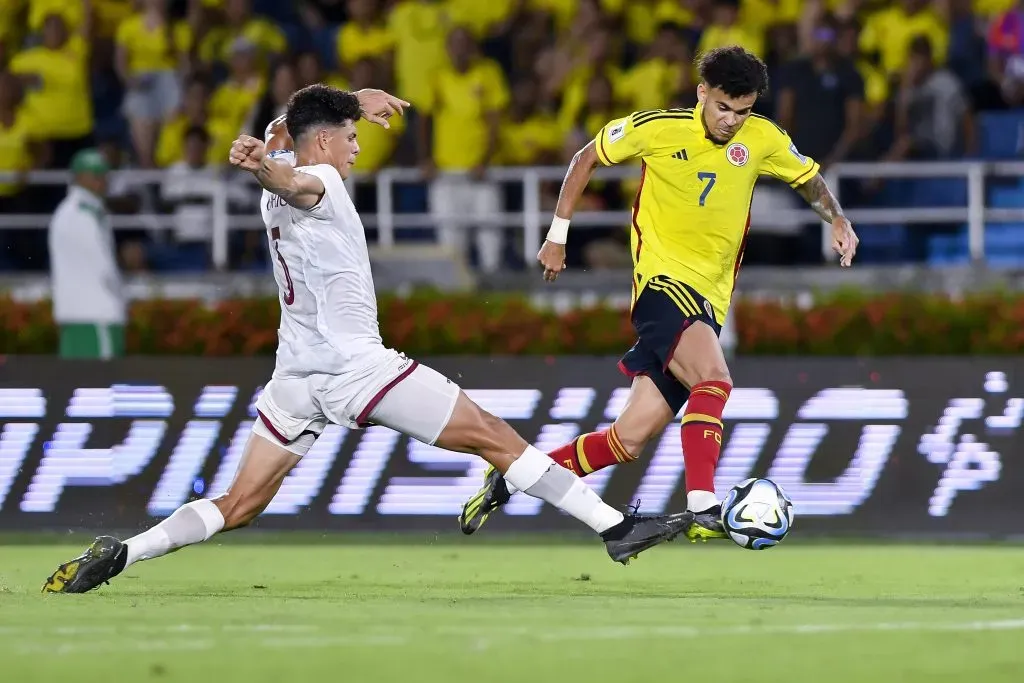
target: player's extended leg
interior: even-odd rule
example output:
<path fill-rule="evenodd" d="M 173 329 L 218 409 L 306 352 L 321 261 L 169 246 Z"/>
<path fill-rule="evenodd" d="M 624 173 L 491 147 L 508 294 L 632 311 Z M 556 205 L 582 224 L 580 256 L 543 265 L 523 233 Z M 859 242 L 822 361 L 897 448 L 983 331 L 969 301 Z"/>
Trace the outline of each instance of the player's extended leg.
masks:
<path fill-rule="evenodd" d="M 644 374 L 634 378 L 626 404 L 612 426 L 605 430 L 582 435 L 548 454 L 553 461 L 581 477 L 609 466 L 634 461 L 651 439 L 662 432 L 674 419 L 674 413 L 653 381 Z M 491 514 L 507 502 L 514 490 L 497 469 L 491 467 L 486 471 L 484 485 L 466 504 L 460 517 L 460 526 L 464 534 L 471 534 L 481 527 Z"/>
<path fill-rule="evenodd" d="M 722 446 L 723 428 L 722 418 L 724 409 L 732 389 L 732 381 L 718 337 L 713 329 L 704 322 L 696 321 L 682 332 L 667 368 L 681 383 L 690 388 L 690 397 L 682 420 L 681 437 L 684 458 L 688 509 L 695 513 L 695 522 L 686 532 L 691 540 L 726 537 L 720 519 L 721 508 L 714 491 L 714 476 Z"/>
<path fill-rule="evenodd" d="M 216 499 L 201 499 L 185 504 L 157 525 L 123 542 L 110 536 L 101 536 L 80 556 L 60 565 L 43 586 L 43 592 L 70 593 L 83 593 L 107 582 L 135 562 L 157 558 L 186 546 L 203 542 L 217 533 L 246 526 L 262 512 L 275 496 L 285 477 L 315 440 L 315 435 L 307 433 L 287 445 L 282 443 L 261 420 L 257 420 L 245 448 L 239 468 L 228 491 Z"/>
<path fill-rule="evenodd" d="M 369 422 L 391 427 L 420 440 L 453 451 L 478 454 L 518 489 L 552 504 L 590 527 L 601 536 L 612 559 L 624 563 L 642 551 L 673 538 L 692 524 L 693 514 L 687 513 L 650 517 L 622 513 L 609 506 L 589 487 L 570 471 L 556 465 L 546 454 L 531 446 L 504 421 L 486 412 L 454 385 L 433 370 L 420 366 L 414 372 L 389 389 L 369 415 Z"/>

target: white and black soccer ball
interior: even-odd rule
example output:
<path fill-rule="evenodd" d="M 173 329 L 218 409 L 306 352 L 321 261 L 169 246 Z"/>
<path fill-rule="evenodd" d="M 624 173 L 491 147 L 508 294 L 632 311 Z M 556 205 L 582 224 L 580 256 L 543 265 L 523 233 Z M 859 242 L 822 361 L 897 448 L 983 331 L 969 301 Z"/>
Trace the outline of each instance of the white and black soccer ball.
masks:
<path fill-rule="evenodd" d="M 760 478 L 750 478 L 738 484 L 731 489 L 722 505 L 722 522 L 726 532 L 734 542 L 746 549 L 761 550 L 773 547 L 782 541 L 791 529 L 794 519 L 793 504 L 781 488 L 771 480 Z"/>

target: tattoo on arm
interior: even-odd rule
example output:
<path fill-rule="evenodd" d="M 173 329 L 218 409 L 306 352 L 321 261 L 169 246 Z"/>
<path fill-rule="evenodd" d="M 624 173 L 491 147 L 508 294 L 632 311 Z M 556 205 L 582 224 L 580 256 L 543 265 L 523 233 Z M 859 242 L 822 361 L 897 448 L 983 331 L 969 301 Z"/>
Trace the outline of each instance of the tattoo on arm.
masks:
<path fill-rule="evenodd" d="M 807 202 L 824 221 L 830 223 L 837 217 L 844 215 L 838 201 L 829 188 L 823 177 L 818 173 L 811 180 L 796 189 L 797 193 Z"/>

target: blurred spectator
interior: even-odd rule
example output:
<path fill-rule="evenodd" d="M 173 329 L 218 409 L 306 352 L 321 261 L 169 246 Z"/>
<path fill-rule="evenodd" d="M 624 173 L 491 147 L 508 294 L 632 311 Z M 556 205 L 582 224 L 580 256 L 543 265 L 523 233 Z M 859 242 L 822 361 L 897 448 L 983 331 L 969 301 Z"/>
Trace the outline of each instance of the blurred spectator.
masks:
<path fill-rule="evenodd" d="M 498 269 L 501 253 L 502 230 L 496 227 L 479 227 L 502 210 L 500 187 L 483 179 L 485 169 L 493 160 L 498 150 L 500 114 L 507 104 L 509 97 L 504 75 L 496 63 L 480 56 L 478 47 L 467 28 L 456 28 L 449 34 L 448 45 L 451 66 L 440 70 L 435 77 L 430 98 L 420 107 L 420 155 L 426 177 L 434 177 L 435 171 L 469 173 L 468 177 L 460 175 L 442 175 L 431 184 L 429 191 L 430 210 L 438 219 L 440 241 L 461 251 L 466 242 L 466 224 L 479 226 L 474 234 L 481 266 L 487 273 Z"/>
<path fill-rule="evenodd" d="M 349 21 L 344 24 L 338 32 L 337 41 L 337 54 L 343 71 L 348 71 L 358 61 L 365 58 L 390 60 L 394 45 L 392 37 L 378 15 L 378 9 L 375 0 L 348 0 Z"/>
<path fill-rule="evenodd" d="M 160 196 L 164 209 L 173 213 L 175 226 L 173 233 L 179 256 L 192 263 L 203 266 L 208 265 L 210 243 L 212 239 L 214 218 L 210 192 L 210 188 L 215 178 L 215 169 L 208 164 L 210 137 L 205 128 L 191 127 L 185 134 L 184 159 L 174 164 L 168 169 L 161 187 Z"/>
<path fill-rule="evenodd" d="M 777 122 L 790 134 L 800 152 L 817 160 L 825 167 L 845 159 L 860 137 L 864 100 L 864 84 L 852 60 L 839 55 L 836 46 L 837 32 L 831 23 L 821 22 L 812 33 L 809 54 L 783 66 L 777 86 Z"/>
<path fill-rule="evenodd" d="M 0 3 L 0 66 L 5 65 L 7 61 L 6 56 L 17 46 L 22 44 L 25 26 L 24 13 L 27 7 L 26 0 L 9 0 Z"/>
<path fill-rule="evenodd" d="M 53 316 L 60 329 L 60 357 L 65 358 L 111 358 L 124 355 L 125 301 L 123 297 L 121 278 L 116 259 L 113 234 L 109 217 L 104 204 L 109 166 L 104 157 L 95 149 L 87 149 L 76 153 L 71 162 L 73 184 L 51 220 L 49 231 L 49 242 L 53 306 Z"/>
<path fill-rule="evenodd" d="M 692 76 L 692 70 L 686 66 L 692 62 L 691 50 L 683 40 L 677 28 L 671 24 L 663 24 L 658 30 L 655 38 L 643 58 L 624 74 L 621 87 L 621 98 L 628 109 L 639 110 L 663 108 L 674 95 L 684 93 L 692 96 L 695 86 Z"/>
<path fill-rule="evenodd" d="M 969 154 L 975 150 L 975 133 L 968 100 L 962 86 L 947 68 L 935 68 L 931 41 L 922 35 L 912 41 L 908 66 L 903 76 L 900 90 L 896 97 L 896 137 L 894 145 L 887 155 L 886 159 L 947 159 L 965 152 Z"/>
<path fill-rule="evenodd" d="M 316 83 L 322 83 L 343 89 L 348 89 L 348 82 L 341 74 L 325 72 L 319 56 L 315 51 L 305 51 L 299 53 L 296 59 L 296 74 L 300 88 Z"/>
<path fill-rule="evenodd" d="M 583 111 L 581 111 L 575 127 L 582 135 L 585 140 L 594 138 L 605 124 L 617 117 L 619 113 L 615 105 L 613 86 L 609 78 L 603 75 L 598 75 L 589 82 L 587 92 L 587 99 Z"/>
<path fill-rule="evenodd" d="M 867 134 L 883 114 L 889 95 L 890 88 L 888 79 L 882 70 L 861 53 L 858 42 L 859 28 L 857 24 L 850 21 L 845 21 L 839 24 L 837 32 L 837 52 L 840 57 L 854 62 L 864 84 L 864 120 L 861 133 Z"/>
<path fill-rule="evenodd" d="M 58 15 L 68 27 L 81 26 L 88 18 L 86 4 L 87 0 L 28 0 L 28 29 L 30 33 L 37 33 L 43 31 L 47 16 Z"/>
<path fill-rule="evenodd" d="M 239 39 L 244 39 L 255 47 L 258 62 L 265 65 L 271 56 L 283 53 L 287 47 L 287 39 L 279 27 L 265 18 L 253 15 L 251 0 L 223 0 L 223 14 L 226 24 L 211 28 L 199 46 L 199 57 L 206 64 L 231 62 L 234 47 Z"/>
<path fill-rule="evenodd" d="M 259 54 L 257 46 L 245 38 L 237 38 L 231 48 L 231 55 L 229 63 L 229 78 L 215 90 L 209 104 L 209 116 L 212 125 L 236 135 L 241 132 L 253 130 L 252 118 L 255 114 L 256 106 L 264 94 L 266 83 L 259 62 Z"/>
<path fill-rule="evenodd" d="M 500 162 L 509 165 L 539 165 L 557 162 L 563 136 L 554 115 L 544 110 L 540 101 L 538 84 L 532 79 L 522 79 L 513 86 L 511 94 L 511 103 L 502 120 L 500 135 Z"/>
<path fill-rule="evenodd" d="M 8 72 L 0 72 L 0 174 L 14 173 L 23 174 L 32 168 L 37 155 L 31 135 L 31 121 L 20 108 L 23 98 L 22 88 L 17 78 Z M 14 213 L 23 208 L 19 198 L 23 186 L 21 182 L 13 181 L 0 181 L 0 213 Z"/>
<path fill-rule="evenodd" d="M 910 44 L 916 37 L 924 37 L 929 41 L 936 66 L 945 64 L 949 40 L 948 28 L 940 16 L 931 6 L 929 0 L 899 0 L 898 4 L 880 9 L 869 16 L 865 23 L 859 39 L 861 50 L 881 67 L 883 72 L 892 77 L 903 71 L 908 62 Z"/>
<path fill-rule="evenodd" d="M 432 0 L 400 0 L 388 14 L 387 25 L 394 44 L 395 54 L 394 71 L 397 94 L 417 106 L 432 99 L 431 86 L 432 75 L 437 73 L 448 64 L 445 42 L 446 32 L 444 6 Z"/>
<path fill-rule="evenodd" d="M 613 99 L 617 101 L 623 85 L 623 71 L 615 53 L 614 37 L 611 31 L 602 28 L 589 36 L 580 56 L 570 62 L 565 77 L 559 79 L 557 75 L 546 85 L 548 95 L 561 93 L 561 101 L 558 116 L 559 124 L 566 133 L 575 126 L 586 103 L 589 84 L 593 79 L 602 76 L 612 84 Z"/>
<path fill-rule="evenodd" d="M 115 37 L 117 30 L 121 23 L 131 17 L 135 10 L 135 2 L 131 0 L 91 0 L 93 18 L 94 34 L 96 38 L 107 40 Z M 85 0 L 88 4 L 89 0 Z"/>
<path fill-rule="evenodd" d="M 665 27 L 672 27 L 678 33 L 695 25 L 696 16 L 687 4 L 676 0 L 643 0 L 623 2 L 622 13 L 626 34 L 630 41 L 639 45 L 649 45 Z"/>
<path fill-rule="evenodd" d="M 739 22 L 740 8 L 740 0 L 714 0 L 714 9 L 710 25 L 706 27 L 701 35 L 697 50 L 699 54 L 715 48 L 731 45 L 740 45 L 756 55 L 763 57 L 765 53 L 764 44 L 764 34 L 750 29 Z"/>
<path fill-rule="evenodd" d="M 470 30 L 476 40 L 483 41 L 501 31 L 501 27 L 515 15 L 519 9 L 518 5 L 523 5 L 522 0 L 488 0 L 484 2 L 477 0 L 447 0 L 445 9 L 448 21 L 454 26 L 462 26 Z"/>
<path fill-rule="evenodd" d="M 192 37 L 189 27 L 183 22 L 174 22 L 168 13 L 167 0 L 141 0 L 141 11 L 123 22 L 117 30 L 117 71 L 126 89 L 123 107 L 124 114 L 128 121 L 134 150 L 141 168 L 154 167 L 154 152 L 161 124 L 170 118 L 179 105 L 181 96 L 177 72 L 179 65 L 190 49 Z"/>
<path fill-rule="evenodd" d="M 66 168 L 72 156 L 79 150 L 91 144 L 94 123 L 88 69 L 88 46 L 81 34 L 69 38 L 65 21 L 57 14 L 49 14 L 43 21 L 42 44 L 16 54 L 10 62 L 10 71 L 19 76 L 26 91 L 24 104 L 25 114 L 32 122 L 32 136 L 51 141 L 51 164 L 57 168 Z M 84 32 L 88 31 L 87 21 L 79 27 Z"/>
<path fill-rule="evenodd" d="M 989 74 L 998 85 L 1005 100 L 1009 105 L 1015 107 L 1024 104 L 1024 0 L 1013 8 L 1002 14 L 992 23 L 988 36 Z"/>
<path fill-rule="evenodd" d="M 356 125 L 360 150 L 356 165 L 357 172 L 372 173 L 390 163 L 406 127 L 405 116 L 392 116 L 389 121 L 391 128 L 387 129 L 360 119 Z M 350 89 L 354 91 L 374 87 L 381 81 L 378 76 L 380 63 L 368 59 L 362 59 L 354 64 L 351 70 Z M 363 202 L 359 205 L 363 208 L 367 204 Z"/>
<path fill-rule="evenodd" d="M 254 117 L 254 122 L 249 134 L 262 140 L 267 127 L 274 119 L 285 114 L 288 102 L 292 94 L 299 89 L 298 80 L 295 66 L 290 61 L 282 61 L 273 66 L 270 87 L 258 104 Z"/>
<path fill-rule="evenodd" d="M 978 106 L 991 109 L 992 104 L 998 105 L 998 99 L 993 103 L 987 93 L 982 91 L 983 86 L 990 85 L 986 69 L 987 47 L 984 25 L 974 11 L 972 0 L 945 0 L 941 6 L 946 14 L 944 18 L 949 27 L 950 39 L 947 59 L 948 67 L 962 82 L 971 93 Z"/>
<path fill-rule="evenodd" d="M 161 129 L 156 152 L 156 164 L 161 167 L 165 167 L 184 159 L 185 135 L 188 129 L 196 127 L 205 129 L 211 138 L 208 162 L 215 165 L 222 165 L 226 163 L 228 151 L 238 132 L 226 124 L 211 121 L 208 115 L 208 109 L 210 101 L 210 89 L 203 79 L 197 77 L 187 82 L 181 107 L 174 116 L 165 122 Z"/>

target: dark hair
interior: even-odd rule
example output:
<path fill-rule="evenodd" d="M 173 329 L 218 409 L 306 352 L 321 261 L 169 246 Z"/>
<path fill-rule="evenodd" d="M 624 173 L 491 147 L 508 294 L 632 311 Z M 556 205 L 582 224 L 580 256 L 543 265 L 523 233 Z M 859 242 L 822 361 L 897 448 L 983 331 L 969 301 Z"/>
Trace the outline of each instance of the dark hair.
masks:
<path fill-rule="evenodd" d="M 912 39 L 909 48 L 909 52 L 911 55 L 920 56 L 931 60 L 933 57 L 933 47 L 931 42 L 926 36 L 918 35 Z"/>
<path fill-rule="evenodd" d="M 191 126 L 186 131 L 184 135 L 184 139 L 186 142 L 193 138 L 198 138 L 204 145 L 208 145 L 211 141 L 211 137 L 208 131 L 204 127 L 198 126 Z"/>
<path fill-rule="evenodd" d="M 746 96 L 753 94 L 760 96 L 767 92 L 768 84 L 767 68 L 764 62 L 752 53 L 739 46 L 731 46 L 710 50 L 700 56 L 698 66 L 701 79 L 708 87 L 721 89 L 727 96 L 733 98 Z"/>
<path fill-rule="evenodd" d="M 295 92 L 289 100 L 286 113 L 286 126 L 290 137 L 297 142 L 311 128 L 317 126 L 344 126 L 348 121 L 357 122 L 361 115 L 361 110 L 358 99 L 355 94 L 321 84 L 313 84 Z"/>

